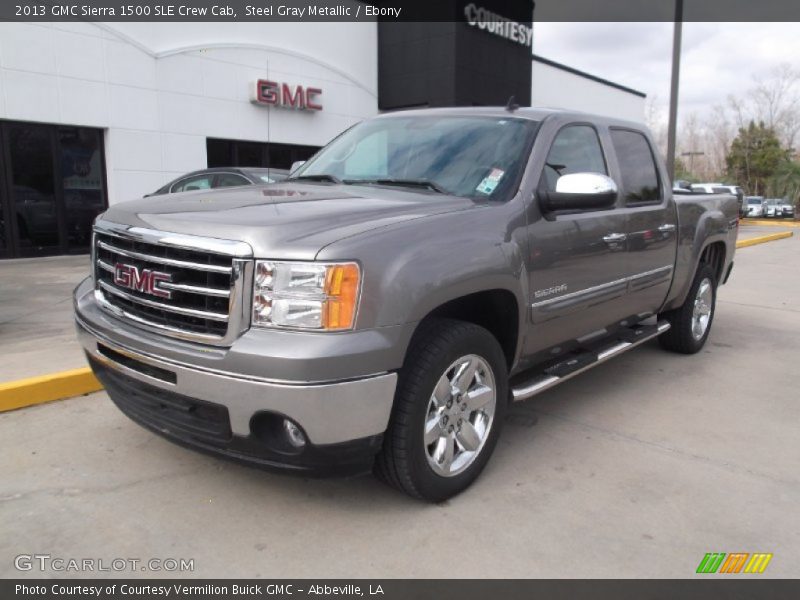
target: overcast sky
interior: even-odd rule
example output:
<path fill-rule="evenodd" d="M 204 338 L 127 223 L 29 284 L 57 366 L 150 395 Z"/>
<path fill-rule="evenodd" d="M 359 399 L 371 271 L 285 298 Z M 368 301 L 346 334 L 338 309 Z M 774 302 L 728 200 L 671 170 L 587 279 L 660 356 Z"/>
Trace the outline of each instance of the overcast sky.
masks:
<path fill-rule="evenodd" d="M 721 104 L 730 93 L 740 94 L 753 84 L 753 76 L 764 73 L 785 61 L 796 67 L 800 65 L 800 23 L 683 23 L 683 34 L 679 106 L 679 120 L 693 112 L 703 115 L 716 104 Z M 641 91 L 654 98 L 666 116 L 669 99 L 671 53 L 673 23 L 578 23 L 534 22 L 533 50 L 536 54 Z"/>

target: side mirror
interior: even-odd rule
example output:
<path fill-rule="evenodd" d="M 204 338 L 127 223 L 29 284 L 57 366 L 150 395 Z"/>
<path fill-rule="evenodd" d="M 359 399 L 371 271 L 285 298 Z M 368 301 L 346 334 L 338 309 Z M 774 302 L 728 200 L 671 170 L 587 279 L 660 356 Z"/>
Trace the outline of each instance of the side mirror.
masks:
<path fill-rule="evenodd" d="M 558 178 L 554 192 L 548 192 L 543 199 L 545 209 L 549 211 L 580 210 L 596 210 L 610 208 L 615 204 L 618 193 L 618 189 L 615 181 L 605 174 L 585 172 L 563 175 Z"/>
<path fill-rule="evenodd" d="M 290 174 L 294 173 L 294 172 L 302 166 L 307 161 L 296 161 L 292 163 L 290 170 Z"/>

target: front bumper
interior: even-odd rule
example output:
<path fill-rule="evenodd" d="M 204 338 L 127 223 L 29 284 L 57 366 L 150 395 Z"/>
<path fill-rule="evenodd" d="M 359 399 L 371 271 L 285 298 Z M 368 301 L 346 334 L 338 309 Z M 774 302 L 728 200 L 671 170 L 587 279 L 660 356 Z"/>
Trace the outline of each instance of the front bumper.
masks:
<path fill-rule="evenodd" d="M 251 355 L 243 362 L 250 372 L 231 371 L 232 361 L 221 362 L 227 369 L 214 368 L 205 361 L 196 359 L 194 353 L 202 353 L 202 348 L 184 343 L 187 349 L 181 357 L 173 341 L 162 353 L 152 351 L 154 340 L 148 345 L 140 341 L 141 332 L 105 314 L 93 303 L 91 284 L 84 281 L 75 291 L 76 324 L 79 339 L 94 371 L 120 409 L 135 421 L 178 443 L 264 467 L 277 467 L 314 474 L 343 474 L 369 470 L 389 420 L 397 379 L 396 373 L 384 371 L 338 380 L 309 383 L 305 381 L 278 380 L 252 374 L 252 365 L 261 355 Z M 275 428 L 264 425 L 284 418 L 290 418 L 305 434 L 308 443 L 300 450 L 288 448 Z M 210 417 L 198 421 L 186 415 Z M 209 351 L 215 355 L 226 350 L 215 348 Z"/>

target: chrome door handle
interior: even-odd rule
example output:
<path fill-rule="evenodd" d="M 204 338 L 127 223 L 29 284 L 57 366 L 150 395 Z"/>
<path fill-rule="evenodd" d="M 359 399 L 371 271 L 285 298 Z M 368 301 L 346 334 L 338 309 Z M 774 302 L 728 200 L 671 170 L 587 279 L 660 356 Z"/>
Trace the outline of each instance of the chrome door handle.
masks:
<path fill-rule="evenodd" d="M 627 234 L 621 233 L 611 233 L 603 237 L 603 241 L 607 243 L 616 243 L 624 241 L 627 239 Z"/>
<path fill-rule="evenodd" d="M 674 224 L 662 224 L 662 225 L 658 227 L 658 231 L 664 233 L 666 233 L 675 231 L 676 227 Z"/>

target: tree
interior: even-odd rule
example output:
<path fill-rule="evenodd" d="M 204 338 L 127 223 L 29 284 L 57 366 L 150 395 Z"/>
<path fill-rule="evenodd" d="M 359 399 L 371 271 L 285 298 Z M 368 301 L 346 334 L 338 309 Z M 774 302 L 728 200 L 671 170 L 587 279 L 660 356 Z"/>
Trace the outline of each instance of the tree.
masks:
<path fill-rule="evenodd" d="M 707 133 L 707 146 L 706 151 L 710 164 L 711 168 L 714 172 L 719 174 L 723 173 L 727 170 L 726 159 L 728 151 L 735 134 L 736 128 L 732 126 L 728 115 L 723 106 L 715 106 L 710 116 L 706 125 Z"/>
<path fill-rule="evenodd" d="M 757 195 L 762 194 L 766 191 L 767 183 L 778 171 L 780 167 L 789 161 L 789 152 L 781 147 L 780 141 L 773 130 L 761 122 L 757 124 L 751 120 L 748 126 L 739 128 L 738 134 L 732 143 L 726 159 L 726 163 L 729 176 L 737 183 L 746 187 L 750 194 Z"/>
<path fill-rule="evenodd" d="M 800 163 L 796 162 L 786 162 L 780 166 L 769 182 L 769 191 L 771 196 L 784 198 L 796 206 L 800 197 Z"/>
<path fill-rule="evenodd" d="M 786 62 L 770 70 L 766 78 L 755 78 L 755 86 L 749 92 L 750 99 L 755 117 L 758 121 L 763 121 L 767 127 L 773 129 L 785 148 L 793 148 L 800 128 L 800 92 L 797 87 L 800 82 L 800 72 Z"/>
<path fill-rule="evenodd" d="M 726 105 L 716 105 L 704 124 L 707 144 L 705 150 L 711 171 L 721 172 L 727 169 L 728 175 L 736 178 L 735 183 L 750 186 L 756 184 L 759 188 L 749 187 L 749 193 L 763 192 L 765 181 L 756 176 L 754 182 L 750 183 L 747 174 L 750 167 L 749 151 L 739 143 L 738 155 L 729 158 L 728 154 L 733 148 L 733 140 L 737 132 L 748 131 L 752 122 L 762 124 L 767 129 L 771 129 L 788 156 L 800 157 L 795 146 L 800 135 L 800 71 L 785 63 L 770 70 L 766 75 L 754 78 L 753 85 L 744 94 L 728 96 Z"/>
<path fill-rule="evenodd" d="M 770 70 L 765 77 L 754 77 L 754 85 L 742 96 L 728 96 L 727 109 L 732 115 L 732 121 L 739 127 L 745 127 L 750 120 L 763 123 L 767 128 L 771 128 L 785 148 L 794 148 L 797 136 L 800 131 L 800 72 L 786 62 Z"/>
<path fill-rule="evenodd" d="M 713 143 L 712 137 L 709 132 L 707 126 L 695 111 L 685 116 L 680 122 L 677 133 L 678 148 L 676 160 L 679 156 L 684 158 L 683 164 L 684 178 L 694 182 L 703 181 L 715 181 L 720 179 L 720 174 L 726 169 L 722 168 L 716 168 L 712 161 L 710 148 Z M 678 170 L 676 166 L 676 174 Z"/>
<path fill-rule="evenodd" d="M 684 181 L 697 182 L 696 178 L 693 175 L 687 168 L 684 162 L 681 157 L 675 157 L 675 182 L 680 181 Z"/>
<path fill-rule="evenodd" d="M 667 151 L 667 119 L 665 114 L 659 105 L 658 95 L 648 96 L 645 102 L 645 122 L 651 132 L 657 148 L 661 156 L 665 158 Z"/>

